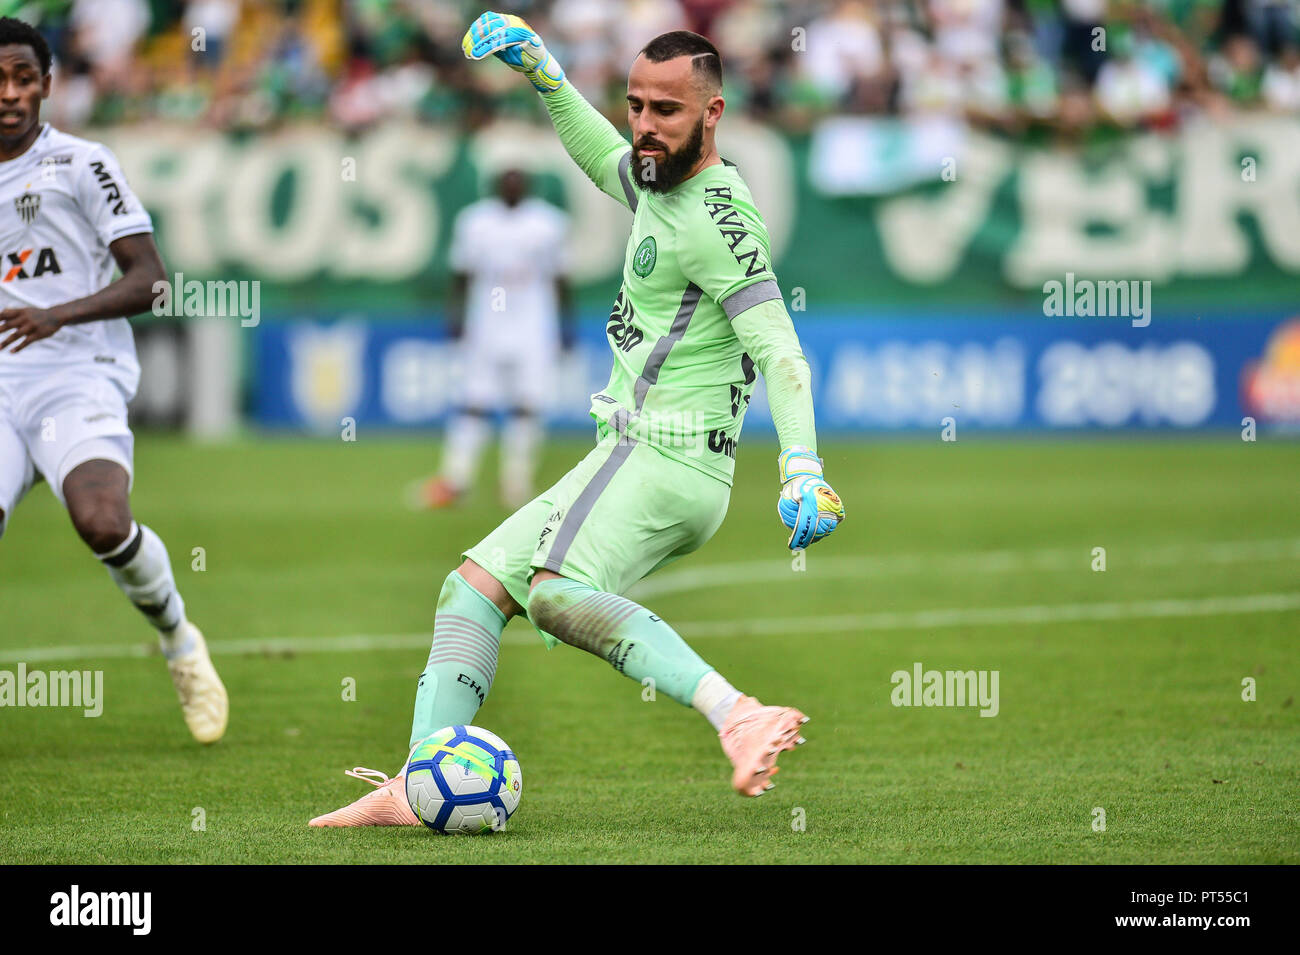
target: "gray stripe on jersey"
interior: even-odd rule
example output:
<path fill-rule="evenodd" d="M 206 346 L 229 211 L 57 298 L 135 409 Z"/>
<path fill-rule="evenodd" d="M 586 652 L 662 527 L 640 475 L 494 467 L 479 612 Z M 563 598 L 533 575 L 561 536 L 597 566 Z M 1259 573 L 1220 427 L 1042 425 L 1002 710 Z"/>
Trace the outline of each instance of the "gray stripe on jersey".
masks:
<path fill-rule="evenodd" d="M 635 440 L 624 435 L 588 484 L 579 494 L 558 528 L 550 550 L 542 568 L 562 575 L 563 561 L 581 526 L 590 514 L 598 498 L 608 486 L 617 471 L 627 459 L 636 444 Z"/>
<path fill-rule="evenodd" d="M 698 305 L 702 292 L 700 288 L 693 283 L 688 283 L 681 300 L 678 311 L 668 334 L 660 338 L 656 343 L 642 371 L 635 384 L 635 413 L 639 414 L 650 387 L 656 383 L 659 374 L 673 346 L 684 337 L 692 317 Z"/>
<path fill-rule="evenodd" d="M 637 210 L 639 199 L 630 177 L 630 165 L 632 154 L 630 149 L 620 159 L 618 170 L 618 175 L 630 207 L 633 212 Z"/>
<path fill-rule="evenodd" d="M 769 279 L 755 283 L 736 292 L 720 303 L 729 320 L 734 320 L 739 314 L 752 307 L 771 300 L 778 300 L 782 298 L 777 282 Z"/>

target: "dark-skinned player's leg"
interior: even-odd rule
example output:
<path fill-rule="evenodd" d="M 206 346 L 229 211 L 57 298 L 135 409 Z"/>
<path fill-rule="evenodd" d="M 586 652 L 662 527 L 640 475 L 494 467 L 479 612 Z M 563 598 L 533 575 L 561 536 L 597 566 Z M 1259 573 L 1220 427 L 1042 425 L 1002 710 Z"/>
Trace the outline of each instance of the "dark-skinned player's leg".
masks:
<path fill-rule="evenodd" d="M 92 460 L 79 465 L 70 472 L 64 482 L 63 491 L 69 515 L 78 535 L 102 561 L 108 553 L 118 551 L 126 544 L 131 533 L 133 519 L 129 504 L 129 476 L 119 463 L 105 460 Z"/>
<path fill-rule="evenodd" d="M 165 544 L 151 529 L 134 521 L 129 502 L 130 475 L 118 462 L 96 459 L 77 464 L 65 477 L 61 492 L 76 532 L 108 570 L 114 582 L 159 632 L 160 644 L 179 697 L 187 726 L 199 742 L 216 742 L 224 733 L 228 712 L 227 694 L 212 664 L 201 632 L 186 619 L 183 601 L 177 589 Z"/>

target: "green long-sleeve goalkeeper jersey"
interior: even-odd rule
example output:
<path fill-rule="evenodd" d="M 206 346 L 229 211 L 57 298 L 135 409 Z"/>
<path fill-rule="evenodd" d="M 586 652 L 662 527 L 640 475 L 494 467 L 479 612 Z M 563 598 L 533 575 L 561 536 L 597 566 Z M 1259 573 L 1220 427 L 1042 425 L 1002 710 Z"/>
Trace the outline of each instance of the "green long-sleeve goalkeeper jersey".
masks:
<path fill-rule="evenodd" d="M 734 165 L 726 163 L 710 166 L 663 194 L 639 188 L 628 143 L 568 84 L 543 98 L 567 151 L 599 187 L 634 211 L 633 228 L 626 247 L 622 284 L 605 329 L 615 360 L 607 387 L 592 397 L 591 416 L 606 425 L 731 484 L 737 442 L 758 371 L 763 372 L 781 443 L 815 448 L 808 370 L 772 270 L 768 234 L 748 189 Z"/>

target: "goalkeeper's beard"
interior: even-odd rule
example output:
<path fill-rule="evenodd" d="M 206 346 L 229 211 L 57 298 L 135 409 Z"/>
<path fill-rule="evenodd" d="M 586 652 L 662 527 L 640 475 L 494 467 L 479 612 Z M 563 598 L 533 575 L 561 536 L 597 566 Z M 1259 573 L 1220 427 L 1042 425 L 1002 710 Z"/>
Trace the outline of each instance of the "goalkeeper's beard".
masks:
<path fill-rule="evenodd" d="M 703 150 L 704 117 L 701 116 L 700 122 L 684 145 L 678 151 L 670 152 L 665 148 L 665 156 L 664 160 L 652 159 L 653 167 L 648 176 L 644 162 L 644 157 L 638 150 L 636 157 L 640 166 L 638 174 L 642 187 L 651 192 L 662 193 L 670 190 L 681 182 L 700 160 Z"/>

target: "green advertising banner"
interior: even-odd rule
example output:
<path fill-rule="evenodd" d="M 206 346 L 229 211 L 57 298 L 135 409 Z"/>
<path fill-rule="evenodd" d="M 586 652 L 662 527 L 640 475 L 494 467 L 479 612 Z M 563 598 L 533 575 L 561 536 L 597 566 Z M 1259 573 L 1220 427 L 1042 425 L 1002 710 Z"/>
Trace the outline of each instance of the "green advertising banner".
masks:
<path fill-rule="evenodd" d="M 1026 147 L 949 123 L 840 118 L 797 138 L 730 116 L 720 137 L 721 153 L 740 166 L 767 221 L 783 290 L 809 310 L 845 306 L 994 309 L 1042 302 L 1044 284 L 1067 276 L 1150 280 L 1160 305 L 1224 310 L 1238 304 L 1287 305 L 1300 301 L 1300 122 L 1286 117 L 1250 116 L 1224 124 L 1196 123 L 1173 133 L 1138 135 L 1087 150 Z M 440 309 L 447 280 L 447 246 L 456 212 L 488 192 L 495 172 L 514 165 L 533 171 L 540 194 L 564 207 L 570 216 L 573 277 L 585 306 L 604 307 L 616 293 L 631 214 L 593 188 L 568 159 L 549 128 L 511 121 L 495 123 L 471 134 L 419 125 L 390 125 L 353 138 L 323 126 L 301 126 L 245 138 L 181 127 L 149 126 L 95 131 L 117 153 L 137 193 L 154 215 L 169 272 L 200 279 L 260 279 L 263 312 L 398 313 Z"/>

